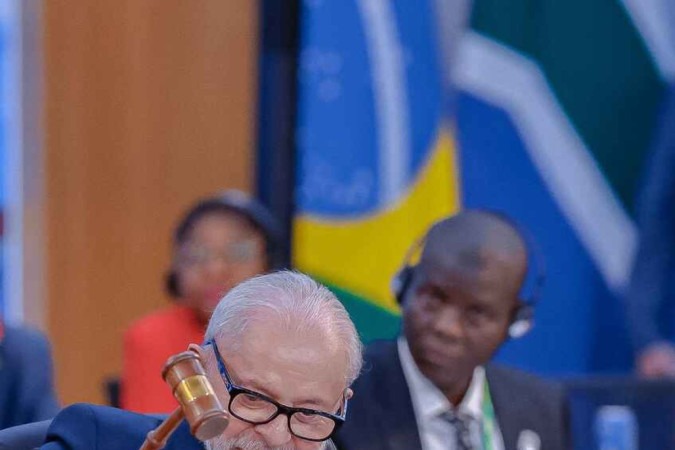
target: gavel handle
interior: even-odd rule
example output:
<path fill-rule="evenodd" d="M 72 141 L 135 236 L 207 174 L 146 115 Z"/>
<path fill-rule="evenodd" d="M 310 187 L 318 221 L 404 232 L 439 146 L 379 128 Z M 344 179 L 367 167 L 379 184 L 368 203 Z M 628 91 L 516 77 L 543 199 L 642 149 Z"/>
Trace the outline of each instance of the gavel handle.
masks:
<path fill-rule="evenodd" d="M 159 450 L 163 449 L 167 441 L 170 436 L 180 423 L 184 417 L 183 409 L 179 407 L 170 414 L 156 429 L 152 430 L 148 433 L 144 442 L 140 449 L 141 450 Z"/>

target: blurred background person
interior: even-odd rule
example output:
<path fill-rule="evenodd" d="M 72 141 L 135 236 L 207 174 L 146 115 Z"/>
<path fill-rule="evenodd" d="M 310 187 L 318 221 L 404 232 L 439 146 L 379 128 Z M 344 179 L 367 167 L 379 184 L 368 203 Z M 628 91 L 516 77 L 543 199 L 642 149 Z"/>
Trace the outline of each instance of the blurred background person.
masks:
<path fill-rule="evenodd" d="M 654 141 L 654 148 L 644 172 L 644 184 L 638 210 L 639 246 L 629 288 L 626 297 L 627 313 L 631 335 L 636 354 L 636 371 L 644 377 L 675 377 L 675 290 L 675 85 L 672 85 L 664 105 Z"/>
<path fill-rule="evenodd" d="M 276 267 L 278 225 L 273 217 L 263 206 L 240 191 L 228 191 L 220 195 L 200 200 L 182 217 L 175 230 L 173 240 L 173 260 L 166 278 L 166 290 L 176 303 L 140 319 L 130 326 L 124 337 L 124 362 L 120 390 L 121 407 L 139 412 L 170 412 L 178 405 L 161 376 L 162 367 L 169 357 L 187 349 L 188 344 L 202 341 L 206 325 L 213 310 L 223 296 L 238 283 Z"/>
<path fill-rule="evenodd" d="M 54 391 L 52 359 L 49 343 L 43 334 L 35 330 L 23 327 L 5 326 L 0 319 L 0 429 L 52 418 L 59 410 L 58 402 Z"/>
<path fill-rule="evenodd" d="M 335 440 L 342 450 L 416 450 L 525 449 L 567 450 L 568 428 L 567 405 L 562 391 L 534 376 L 489 362 L 507 339 L 521 337 L 532 326 L 534 299 L 521 299 L 529 263 L 526 243 L 518 230 L 500 216 L 488 212 L 468 210 L 436 223 L 426 234 L 419 263 L 406 262 L 393 284 L 403 310 L 403 331 L 399 339 L 373 343 L 366 350 L 364 372 L 354 385 L 355 396 L 350 409 L 353 420 L 345 424 Z"/>

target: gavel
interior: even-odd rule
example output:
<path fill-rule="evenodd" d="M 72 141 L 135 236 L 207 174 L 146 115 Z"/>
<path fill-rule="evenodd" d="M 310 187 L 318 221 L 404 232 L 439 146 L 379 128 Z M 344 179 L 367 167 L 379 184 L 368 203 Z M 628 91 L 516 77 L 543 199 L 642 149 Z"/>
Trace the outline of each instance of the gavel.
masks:
<path fill-rule="evenodd" d="M 155 429 L 149 432 L 140 450 L 159 450 L 163 448 L 171 434 L 177 427 L 183 418 L 188 422 L 192 434 L 201 441 L 209 440 L 221 434 L 229 424 L 229 416 L 220 403 L 207 377 L 199 355 L 195 351 L 189 350 L 173 356 L 166 363 L 162 372 L 162 377 L 169 385 L 180 406 Z"/>

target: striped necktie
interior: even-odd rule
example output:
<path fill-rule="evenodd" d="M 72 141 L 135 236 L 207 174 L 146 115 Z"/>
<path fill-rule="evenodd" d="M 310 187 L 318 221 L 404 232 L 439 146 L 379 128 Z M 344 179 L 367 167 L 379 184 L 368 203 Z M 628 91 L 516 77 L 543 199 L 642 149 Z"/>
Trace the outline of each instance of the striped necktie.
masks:
<path fill-rule="evenodd" d="M 472 419 L 471 417 L 463 414 L 459 414 L 449 411 L 447 411 L 442 414 L 443 419 L 449 422 L 453 427 L 455 431 L 455 448 L 458 450 L 475 450 L 471 436 L 471 429 L 470 427 Z"/>

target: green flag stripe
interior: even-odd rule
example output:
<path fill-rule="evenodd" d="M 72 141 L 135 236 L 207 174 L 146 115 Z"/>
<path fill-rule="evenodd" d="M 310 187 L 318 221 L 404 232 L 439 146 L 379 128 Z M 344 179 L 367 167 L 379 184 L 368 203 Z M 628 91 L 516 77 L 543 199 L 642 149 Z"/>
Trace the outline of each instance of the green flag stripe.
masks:
<path fill-rule="evenodd" d="M 382 308 L 365 298 L 320 278 L 313 277 L 330 289 L 336 295 L 346 308 L 358 331 L 361 337 L 362 341 L 366 344 L 376 339 L 390 338 L 394 337 L 398 334 L 400 327 L 400 316 Z"/>
<path fill-rule="evenodd" d="M 646 148 L 649 142 L 656 112 L 663 87 L 657 71 L 638 32 L 623 8 L 617 1 L 597 0 L 517 0 L 506 2 L 499 0 L 476 0 L 471 26 L 477 31 L 519 51 L 538 62 L 546 76 L 556 97 L 605 174 L 626 209 L 630 212 L 635 195 L 636 182 Z"/>
<path fill-rule="evenodd" d="M 463 90 L 502 108 L 508 113 L 524 144 L 532 162 L 559 208 L 575 231 L 607 283 L 613 289 L 621 289 L 627 279 L 634 249 L 636 231 L 631 220 L 569 119 L 554 96 L 539 65 L 525 55 L 479 33 L 469 32 L 463 38 L 459 53 L 462 62 L 455 72 L 455 80 Z M 583 186 L 583 195 L 580 195 L 579 186 Z"/>

